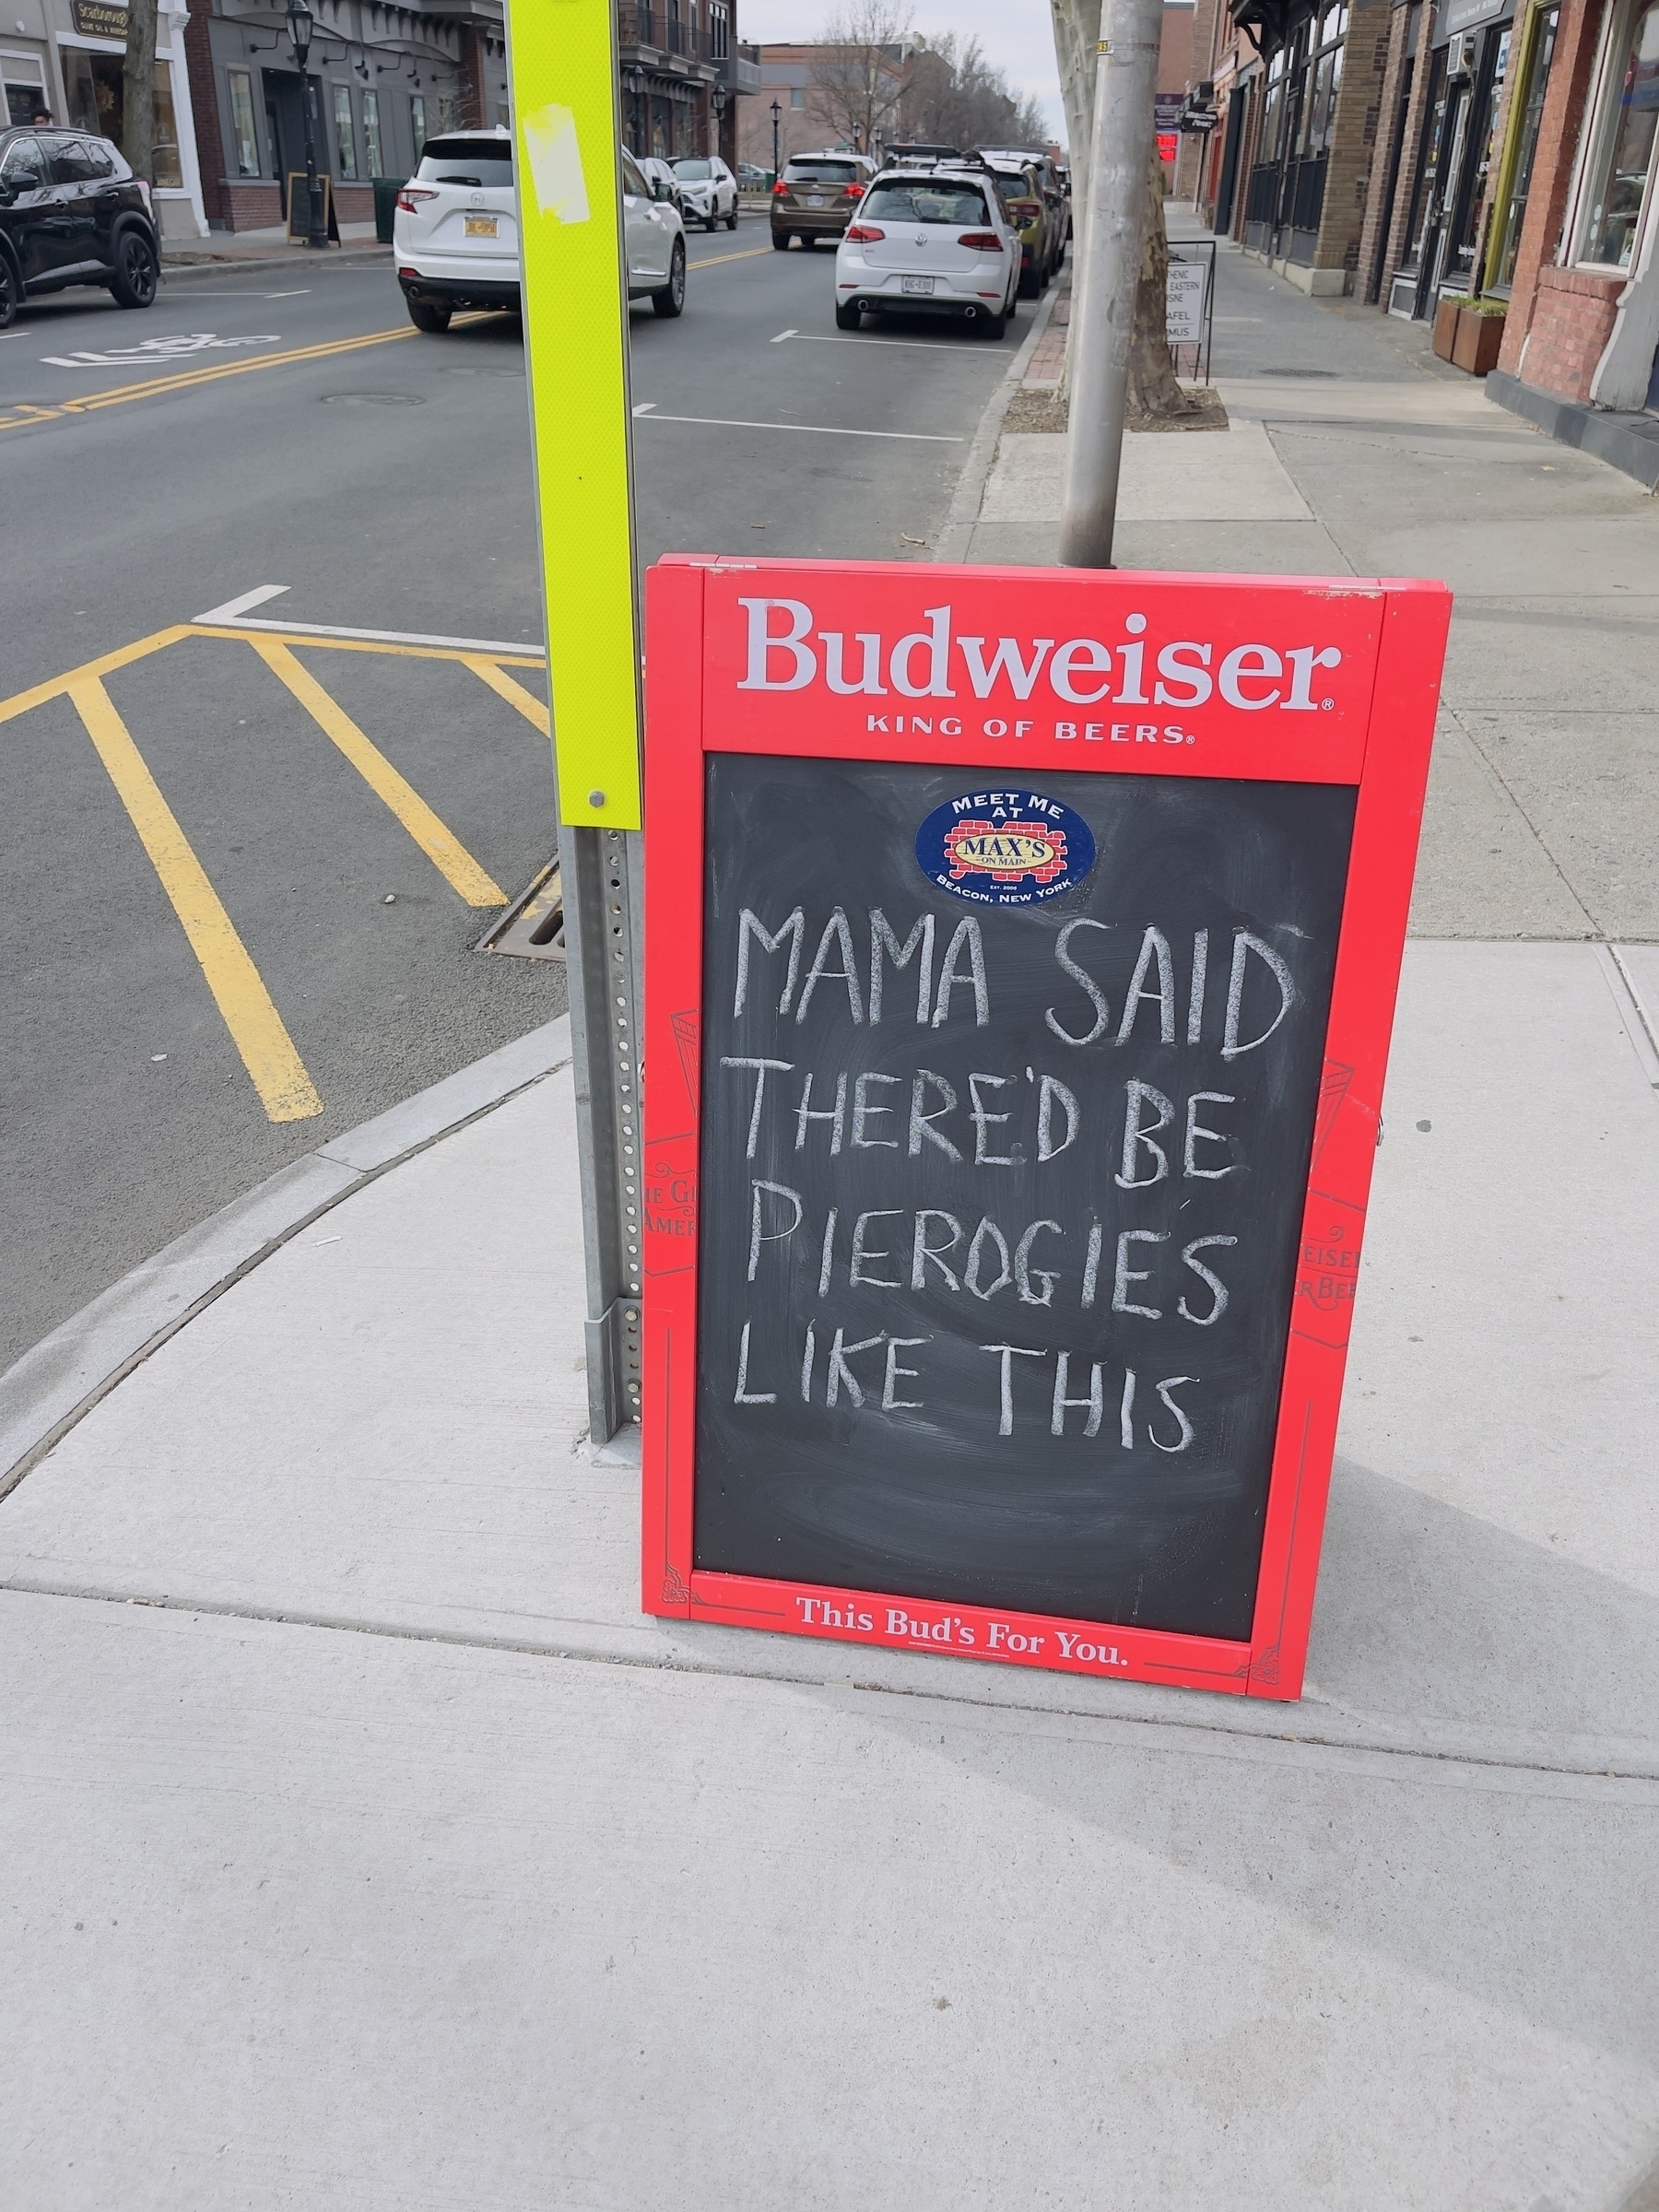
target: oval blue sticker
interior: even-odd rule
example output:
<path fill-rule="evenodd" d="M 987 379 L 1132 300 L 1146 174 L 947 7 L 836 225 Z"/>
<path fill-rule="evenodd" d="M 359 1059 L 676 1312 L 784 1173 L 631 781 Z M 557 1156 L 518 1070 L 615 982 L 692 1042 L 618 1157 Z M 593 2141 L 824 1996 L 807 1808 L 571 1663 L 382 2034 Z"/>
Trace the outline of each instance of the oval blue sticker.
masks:
<path fill-rule="evenodd" d="M 964 794 L 934 809 L 920 825 L 915 841 L 916 861 L 930 881 L 959 897 L 978 903 L 1007 907 L 1033 904 L 1059 896 L 1081 880 L 1094 865 L 1097 846 L 1088 823 L 1076 810 L 1050 796 L 1023 788 L 981 791 Z"/>

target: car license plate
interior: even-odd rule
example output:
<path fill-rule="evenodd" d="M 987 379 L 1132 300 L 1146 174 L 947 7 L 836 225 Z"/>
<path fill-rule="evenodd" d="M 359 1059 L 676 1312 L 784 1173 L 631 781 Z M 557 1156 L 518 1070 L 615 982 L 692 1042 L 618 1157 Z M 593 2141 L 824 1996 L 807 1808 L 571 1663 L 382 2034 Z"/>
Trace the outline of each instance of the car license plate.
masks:
<path fill-rule="evenodd" d="M 806 203 L 807 206 L 814 208 L 821 208 L 825 204 L 822 195 L 808 195 Z"/>
<path fill-rule="evenodd" d="M 933 294 L 935 280 L 931 276 L 904 276 L 901 280 L 901 289 L 904 294 L 913 296 L 924 296 Z"/>
<path fill-rule="evenodd" d="M 499 229 L 499 218 L 494 215 L 469 215 L 465 218 L 464 234 L 468 237 L 497 237 Z"/>

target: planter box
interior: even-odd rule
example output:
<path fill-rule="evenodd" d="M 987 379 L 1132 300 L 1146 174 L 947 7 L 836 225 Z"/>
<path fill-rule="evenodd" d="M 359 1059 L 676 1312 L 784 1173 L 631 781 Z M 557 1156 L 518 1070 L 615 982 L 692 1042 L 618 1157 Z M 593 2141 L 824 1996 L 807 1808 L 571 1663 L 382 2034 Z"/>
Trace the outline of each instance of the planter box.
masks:
<path fill-rule="evenodd" d="M 1474 375 L 1484 377 L 1497 365 L 1506 320 L 1503 314 L 1484 314 L 1459 305 L 1454 300 L 1443 298 L 1438 302 L 1431 337 L 1432 351 L 1439 358 Z"/>
<path fill-rule="evenodd" d="M 1451 359 L 1453 365 L 1477 377 L 1484 377 L 1497 366 L 1506 321 L 1502 314 L 1483 314 L 1465 309 L 1458 311 L 1456 330 Z"/>

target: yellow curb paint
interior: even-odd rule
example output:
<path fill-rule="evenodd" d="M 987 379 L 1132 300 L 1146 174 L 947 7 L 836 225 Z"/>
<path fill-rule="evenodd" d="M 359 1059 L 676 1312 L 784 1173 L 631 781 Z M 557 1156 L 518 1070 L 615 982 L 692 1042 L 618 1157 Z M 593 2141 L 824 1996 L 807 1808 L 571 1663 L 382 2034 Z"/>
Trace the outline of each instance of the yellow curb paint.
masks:
<path fill-rule="evenodd" d="M 641 825 L 639 647 L 633 553 L 631 454 L 626 332 L 628 311 L 618 124 L 615 11 L 611 0 L 559 0 L 559 5 L 512 6 L 508 22 L 510 62 L 520 154 L 518 165 L 524 310 L 560 821 L 570 826 L 636 830 Z"/>
<path fill-rule="evenodd" d="M 280 641 L 262 635 L 247 635 L 247 642 L 305 709 L 408 832 L 463 900 L 475 909 L 506 905 L 505 894 L 394 766 Z"/>
<path fill-rule="evenodd" d="M 276 1124 L 319 1116 L 324 1108 L 253 960 L 98 676 L 80 672 L 65 682 L 65 688 L 94 744 L 171 904 L 269 1119 Z"/>
<path fill-rule="evenodd" d="M 492 660 L 481 656 L 464 655 L 463 664 L 546 735 L 550 734 L 548 711 L 535 696 L 505 674 L 502 668 Z"/>

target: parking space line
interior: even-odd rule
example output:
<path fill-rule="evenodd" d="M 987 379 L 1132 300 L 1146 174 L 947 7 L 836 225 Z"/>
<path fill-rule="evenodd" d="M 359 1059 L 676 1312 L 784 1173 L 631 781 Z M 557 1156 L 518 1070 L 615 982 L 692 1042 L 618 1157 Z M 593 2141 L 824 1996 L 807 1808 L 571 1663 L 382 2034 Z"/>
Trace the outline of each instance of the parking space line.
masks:
<path fill-rule="evenodd" d="M 465 658 L 467 651 L 485 651 L 492 661 L 509 665 L 538 668 L 546 665 L 544 653 L 487 641 L 463 641 L 452 645 L 406 642 L 400 633 L 389 633 L 379 641 L 372 631 L 362 639 L 324 628 L 240 619 L 234 626 L 191 624 L 176 634 L 254 643 L 257 633 L 307 648 L 372 654 L 388 657 L 412 657 L 453 661 Z"/>
<path fill-rule="evenodd" d="M 230 615 L 234 602 L 195 618 L 193 629 L 208 629 L 215 634 L 241 634 L 251 629 L 327 643 L 361 641 L 372 649 L 394 652 L 414 648 L 425 648 L 454 654 L 468 652 L 516 656 L 539 662 L 544 657 L 535 647 L 521 642 L 421 633 L 406 633 L 295 622 L 270 618 Z"/>
<path fill-rule="evenodd" d="M 507 904 L 506 895 L 366 735 L 300 663 L 284 642 L 258 634 L 246 640 L 384 803 L 466 904 L 478 909 Z"/>
<path fill-rule="evenodd" d="M 463 664 L 543 734 L 551 737 L 548 709 L 531 693 L 507 676 L 497 664 L 482 656 L 470 654 L 462 656 Z"/>
<path fill-rule="evenodd" d="M 76 709 L 183 929 L 269 1120 L 276 1124 L 314 1117 L 324 1108 L 254 964 L 99 677 L 82 671 L 62 686 Z"/>
<path fill-rule="evenodd" d="M 938 341 L 906 340 L 868 336 L 846 336 L 790 329 L 780 334 L 769 343 L 779 344 L 789 341 L 838 344 L 867 347 L 888 347 L 940 351 L 957 359 L 970 361 L 998 359 L 976 348 L 971 342 L 968 346 Z"/>
<path fill-rule="evenodd" d="M 911 433 L 792 423 L 755 421 L 731 418 L 707 418 L 659 413 L 655 409 L 655 403 L 633 409 L 635 419 L 650 423 L 667 422 L 712 427 L 729 427 L 806 434 L 838 435 L 906 441 L 965 443 L 963 437 L 936 434 Z"/>

